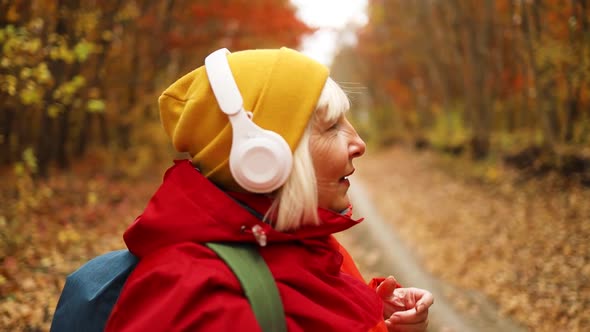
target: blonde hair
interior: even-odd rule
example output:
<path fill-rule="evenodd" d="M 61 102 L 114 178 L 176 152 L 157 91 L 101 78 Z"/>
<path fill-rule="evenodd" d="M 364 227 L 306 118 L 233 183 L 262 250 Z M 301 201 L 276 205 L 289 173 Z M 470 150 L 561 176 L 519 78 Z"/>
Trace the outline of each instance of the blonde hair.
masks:
<path fill-rule="evenodd" d="M 318 203 L 317 183 L 311 154 L 309 148 L 310 133 L 314 125 L 318 122 L 331 122 L 339 117 L 350 108 L 350 102 L 347 96 L 337 83 L 328 77 L 311 118 L 293 155 L 293 169 L 287 181 L 277 192 L 274 201 L 265 218 L 272 216 L 276 217 L 274 228 L 279 231 L 285 231 L 294 230 L 303 226 L 321 224 L 317 213 Z"/>

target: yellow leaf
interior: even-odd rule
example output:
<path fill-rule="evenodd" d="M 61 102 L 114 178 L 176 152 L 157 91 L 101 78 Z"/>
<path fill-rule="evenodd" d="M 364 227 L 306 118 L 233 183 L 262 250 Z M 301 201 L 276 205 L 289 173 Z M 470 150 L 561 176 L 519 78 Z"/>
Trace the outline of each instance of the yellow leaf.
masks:
<path fill-rule="evenodd" d="M 50 266 L 54 265 L 52 259 L 48 257 L 45 257 L 40 260 L 41 266 L 48 268 L 46 267 L 52 267 Z"/>
<path fill-rule="evenodd" d="M 51 104 L 47 109 L 48 115 L 52 118 L 56 118 L 60 113 L 62 109 L 59 105 L 55 104 Z"/>
<path fill-rule="evenodd" d="M 39 38 L 35 38 L 28 43 L 28 51 L 32 53 L 36 53 L 41 47 L 41 41 Z"/>
<path fill-rule="evenodd" d="M 98 195 L 94 192 L 89 192 L 87 196 L 87 204 L 90 206 L 95 206 L 98 201 Z"/>
<path fill-rule="evenodd" d="M 31 68 L 29 68 L 25 67 L 24 69 L 23 67 L 20 73 L 20 78 L 22 79 L 26 79 L 30 77 L 32 73 L 32 72 Z"/>
<path fill-rule="evenodd" d="M 103 100 L 101 99 L 90 99 L 87 104 L 87 108 L 89 112 L 94 113 L 100 113 L 104 111 L 105 109 L 105 104 Z"/>
<path fill-rule="evenodd" d="M 49 58 L 52 60 L 57 60 L 59 57 L 59 52 L 56 48 L 52 48 L 49 53 Z"/>
<path fill-rule="evenodd" d="M 497 180 L 498 176 L 498 169 L 495 167 L 489 167 L 486 171 L 485 175 L 488 180 L 493 181 Z"/>
<path fill-rule="evenodd" d="M 83 77 L 85 76 L 77 75 L 73 78 L 73 80 L 72 81 L 75 87 L 78 88 L 84 85 L 85 85 L 86 81 L 87 80 Z"/>
<path fill-rule="evenodd" d="M 16 162 L 14 166 L 14 172 L 16 176 L 20 176 L 24 175 L 25 171 L 25 169 L 23 163 L 19 162 Z"/>
<path fill-rule="evenodd" d="M 52 76 L 51 73 L 48 68 L 47 64 L 45 62 L 41 62 L 35 69 L 35 75 L 39 83 L 43 84 L 46 83 L 50 82 L 52 80 Z"/>
<path fill-rule="evenodd" d="M 106 31 L 103 31 L 101 36 L 103 40 L 107 41 L 111 41 L 113 39 L 113 35 L 112 31 L 108 30 L 104 30 Z"/>
<path fill-rule="evenodd" d="M 73 243 L 75 243 L 79 241 L 81 237 L 79 233 L 75 230 L 70 228 L 68 228 L 58 232 L 58 242 L 62 244 Z"/>
<path fill-rule="evenodd" d="M 83 40 L 76 44 L 74 48 L 74 52 L 78 61 L 83 63 L 94 50 L 94 44 L 91 43 L 84 40 Z"/>
<path fill-rule="evenodd" d="M 32 148 L 28 148 L 23 151 L 23 160 L 26 166 L 34 173 L 37 171 L 37 160 L 33 149 Z"/>
<path fill-rule="evenodd" d="M 41 101 L 41 93 L 35 88 L 27 88 L 23 90 L 21 90 L 19 95 L 21 100 L 24 105 L 28 105 L 39 104 Z"/>
<path fill-rule="evenodd" d="M 61 230 L 63 231 L 58 232 L 58 237 L 57 235 L 58 241 L 59 243 L 63 244 L 67 243 L 67 235 L 66 231 Z"/>

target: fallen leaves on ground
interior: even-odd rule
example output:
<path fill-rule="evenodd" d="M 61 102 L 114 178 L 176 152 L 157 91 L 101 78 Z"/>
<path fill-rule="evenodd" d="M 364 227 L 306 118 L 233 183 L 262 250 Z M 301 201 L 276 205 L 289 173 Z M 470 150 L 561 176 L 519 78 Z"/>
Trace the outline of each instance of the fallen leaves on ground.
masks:
<path fill-rule="evenodd" d="M 581 331 L 590 329 L 590 190 L 575 186 L 566 186 L 550 179 L 522 181 L 505 169 L 495 169 L 485 172 L 488 182 L 466 180 L 457 169 L 449 169 L 448 162 L 429 152 L 419 153 L 401 148 L 395 148 L 384 152 L 369 154 L 357 161 L 358 174 L 365 183 L 383 217 L 393 223 L 401 238 L 412 239 L 408 244 L 431 273 L 461 289 L 481 291 L 497 302 L 502 312 L 536 331 Z M 0 189 L 0 242 L 3 255 L 0 259 L 0 327 L 10 331 L 47 331 L 66 276 L 90 258 L 108 251 L 124 247 L 121 236 L 124 230 L 142 210 L 159 183 L 165 167 L 156 165 L 134 179 L 79 165 L 71 173 L 54 175 L 49 181 L 33 182 L 23 179 L 19 189 L 9 186 Z M 366 260 L 377 260 L 378 253 L 367 254 Z M 3 181 L 20 181 L 5 173 Z M 16 200 L 18 192 L 31 194 Z M 469 303 L 456 303 L 469 311 Z"/>
<path fill-rule="evenodd" d="M 2 182 L 11 184 L 0 189 L 2 204 L 0 208 L 0 243 L 2 255 L 0 262 L 0 329 L 4 331 L 48 331 L 54 310 L 67 276 L 90 258 L 112 250 L 125 248 L 122 238 L 123 232 L 142 210 L 161 180 L 163 168 L 155 165 L 141 177 L 131 178 L 99 169 L 88 162 L 79 164 L 69 173 L 55 174 L 47 181 L 34 181 L 26 177 L 14 177 L 9 170 L 2 174 Z"/>
<path fill-rule="evenodd" d="M 433 275 L 461 289 L 482 292 L 497 303 L 502 313 L 515 319 L 534 331 L 587 331 L 590 327 L 590 189 L 557 177 L 522 180 L 522 175 L 497 165 L 483 173 L 483 177 L 465 176 L 469 173 L 461 162 L 448 160 L 431 152 L 417 152 L 401 147 L 395 147 L 378 153 L 368 154 L 356 162 L 359 175 L 384 219 L 393 223 L 400 237 L 409 240 L 406 244 L 420 257 L 422 263 Z M 456 304 L 466 310 L 466 304 Z"/>

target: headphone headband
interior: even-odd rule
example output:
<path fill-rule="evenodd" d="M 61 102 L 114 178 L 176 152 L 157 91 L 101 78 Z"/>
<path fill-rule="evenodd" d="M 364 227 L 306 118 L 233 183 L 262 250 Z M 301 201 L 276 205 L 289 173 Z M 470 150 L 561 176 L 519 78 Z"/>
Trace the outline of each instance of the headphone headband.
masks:
<path fill-rule="evenodd" d="M 227 55 L 231 53 L 225 47 L 212 53 L 205 58 L 205 67 L 210 83 L 212 89 L 217 100 L 218 104 L 223 112 L 228 115 L 232 115 L 237 113 L 243 109 L 243 100 L 238 87 L 233 77 L 229 64 L 227 60 Z"/>

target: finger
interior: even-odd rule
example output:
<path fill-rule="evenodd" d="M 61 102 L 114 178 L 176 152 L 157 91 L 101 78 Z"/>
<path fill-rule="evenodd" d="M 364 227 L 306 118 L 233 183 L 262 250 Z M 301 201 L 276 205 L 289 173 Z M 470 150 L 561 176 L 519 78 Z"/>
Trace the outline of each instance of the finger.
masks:
<path fill-rule="evenodd" d="M 388 320 L 385 321 L 385 322 L 388 329 L 388 332 L 422 332 L 426 331 L 429 324 L 428 320 L 419 323 L 413 324 L 403 324 L 392 322 Z"/>
<path fill-rule="evenodd" d="M 391 296 L 393 292 L 399 285 L 396 280 L 393 276 L 389 276 L 377 287 L 376 291 L 379 296 L 383 299 L 383 298 L 387 298 Z"/>
<path fill-rule="evenodd" d="M 388 318 L 394 313 L 398 311 L 402 311 L 407 309 L 402 305 L 397 305 L 394 303 L 389 302 L 384 300 L 383 303 L 383 316 L 384 318 Z"/>
<path fill-rule="evenodd" d="M 402 306 L 406 309 L 414 308 L 416 304 L 416 293 L 415 289 L 409 288 L 398 288 L 393 291 L 392 303 L 393 302 Z"/>
<path fill-rule="evenodd" d="M 434 302 L 434 298 L 432 294 L 432 293 L 429 292 L 424 290 L 419 289 L 415 289 L 416 294 L 417 292 L 416 298 L 418 298 L 418 300 L 416 303 L 416 310 L 419 312 L 429 308 Z"/>
<path fill-rule="evenodd" d="M 422 312 L 417 312 L 415 308 L 403 311 L 398 311 L 394 313 L 388 318 L 393 322 L 404 324 L 415 324 L 423 322 L 428 320 L 428 310 L 420 311 Z"/>

